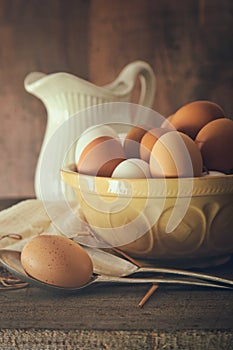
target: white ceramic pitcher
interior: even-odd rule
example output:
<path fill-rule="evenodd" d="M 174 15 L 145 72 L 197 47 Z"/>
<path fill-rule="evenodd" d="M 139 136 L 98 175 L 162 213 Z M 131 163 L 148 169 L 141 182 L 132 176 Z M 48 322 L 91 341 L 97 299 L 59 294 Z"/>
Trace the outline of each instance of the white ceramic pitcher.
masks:
<path fill-rule="evenodd" d="M 32 72 L 27 75 L 24 82 L 24 86 L 27 91 L 41 100 L 45 106 L 47 111 L 47 123 L 46 130 L 38 161 L 35 177 L 35 191 L 37 198 L 40 198 L 40 185 L 39 176 L 42 156 L 47 142 L 56 129 L 68 118 L 81 110 L 94 105 L 111 102 L 131 102 L 131 94 L 137 77 L 140 77 L 141 87 L 141 91 L 138 103 L 147 107 L 151 107 L 153 103 L 155 92 L 155 78 L 153 70 L 146 62 L 140 61 L 136 61 L 127 65 L 121 72 L 115 81 L 102 87 L 97 86 L 89 82 L 79 78 L 71 74 L 62 72 L 50 74 L 47 75 L 40 72 Z M 74 158 L 70 153 L 68 162 L 72 163 Z"/>

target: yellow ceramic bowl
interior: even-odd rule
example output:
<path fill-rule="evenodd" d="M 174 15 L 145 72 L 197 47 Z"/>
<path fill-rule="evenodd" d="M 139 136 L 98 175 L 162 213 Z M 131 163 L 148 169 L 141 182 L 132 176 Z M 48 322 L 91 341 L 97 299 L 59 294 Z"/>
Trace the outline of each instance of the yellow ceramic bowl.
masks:
<path fill-rule="evenodd" d="M 94 229 L 103 240 L 113 245 L 118 245 L 124 251 L 134 257 L 145 260 L 176 266 L 184 265 L 188 266 L 201 266 L 221 263 L 227 260 L 233 252 L 233 175 L 223 176 L 204 177 L 189 179 L 117 179 L 82 175 L 70 170 L 62 170 L 62 179 L 76 191 L 77 198 L 86 220 Z M 167 230 L 167 226 L 173 214 L 179 223 Z M 184 208 L 188 210 L 183 214 Z"/>

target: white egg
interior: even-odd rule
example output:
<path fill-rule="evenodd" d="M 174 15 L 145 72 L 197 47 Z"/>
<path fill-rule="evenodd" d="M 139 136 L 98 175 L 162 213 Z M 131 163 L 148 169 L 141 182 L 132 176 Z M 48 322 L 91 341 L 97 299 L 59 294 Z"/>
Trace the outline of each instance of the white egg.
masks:
<path fill-rule="evenodd" d="M 112 178 L 147 178 L 151 177 L 149 166 L 149 164 L 143 160 L 135 158 L 131 158 L 123 161 L 115 168 L 112 174 Z"/>
<path fill-rule="evenodd" d="M 101 124 L 90 127 L 83 132 L 78 140 L 76 144 L 75 151 L 75 160 L 76 164 L 77 164 L 82 153 L 86 146 L 95 139 L 99 137 L 107 136 L 118 139 L 118 135 L 116 131 L 111 127 L 107 125 Z"/>

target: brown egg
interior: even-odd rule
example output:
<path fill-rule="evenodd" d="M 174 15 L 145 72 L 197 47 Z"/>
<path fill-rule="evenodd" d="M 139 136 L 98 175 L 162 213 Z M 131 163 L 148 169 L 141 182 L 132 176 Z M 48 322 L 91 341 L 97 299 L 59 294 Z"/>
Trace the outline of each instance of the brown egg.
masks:
<path fill-rule="evenodd" d="M 97 176 L 107 177 L 111 177 L 112 175 L 112 174 L 118 165 L 124 161 L 126 159 L 120 158 L 116 158 L 108 161 L 101 166 L 98 171 Z"/>
<path fill-rule="evenodd" d="M 89 256 L 81 246 L 65 237 L 53 235 L 40 235 L 30 240 L 23 248 L 21 255 L 21 263 L 27 274 L 40 281 L 50 284 L 62 287 L 79 287 L 86 284 L 91 279 L 93 272 L 93 265 Z"/>
<path fill-rule="evenodd" d="M 175 114 L 172 114 L 165 119 L 170 122 L 171 122 L 174 115 Z"/>
<path fill-rule="evenodd" d="M 135 126 L 130 129 L 125 138 L 124 144 L 124 148 L 125 152 L 127 158 L 140 158 L 140 143 L 142 138 L 147 131 L 153 127 L 146 125 L 137 125 L 139 126 Z"/>
<path fill-rule="evenodd" d="M 95 139 L 86 146 L 82 152 L 79 159 L 77 167 L 79 173 L 96 176 L 100 176 L 111 177 L 111 175 L 116 166 L 122 161 L 126 159 L 125 155 L 124 150 L 119 139 L 111 138 L 113 137 L 103 136 Z"/>
<path fill-rule="evenodd" d="M 223 119 L 220 119 L 212 121 L 203 127 L 199 132 L 197 136 L 195 141 L 199 148 L 201 152 L 203 159 L 204 165 L 210 170 L 214 170 L 226 172 L 230 171 L 233 167 L 233 121 L 224 117 Z"/>
<path fill-rule="evenodd" d="M 197 146 L 193 140 L 188 136 L 180 132 L 174 131 L 170 131 L 161 136 L 157 141 L 154 146 L 151 153 L 150 162 L 150 169 L 152 177 L 166 177 L 170 178 L 177 177 L 186 177 L 201 176 L 203 164 L 201 154 Z"/>
<path fill-rule="evenodd" d="M 166 118 L 163 123 L 162 122 L 161 128 L 164 128 L 172 130 L 176 130 L 174 126 L 172 125 L 172 121 L 174 114 L 171 115 L 167 117 Z"/>
<path fill-rule="evenodd" d="M 170 130 L 163 128 L 154 128 L 145 133 L 141 140 L 140 145 L 140 158 L 145 161 L 148 162 L 149 162 L 151 153 L 151 151 L 154 145 L 159 138 L 161 136 Z"/>
<path fill-rule="evenodd" d="M 200 131 L 202 127 L 211 121 L 217 119 L 222 118 L 226 115 L 223 110 L 220 106 L 215 103 L 208 101 L 195 101 L 185 105 L 179 109 L 177 111 L 172 117 L 170 122 L 177 130 L 182 132 L 194 139 L 199 131 Z"/>

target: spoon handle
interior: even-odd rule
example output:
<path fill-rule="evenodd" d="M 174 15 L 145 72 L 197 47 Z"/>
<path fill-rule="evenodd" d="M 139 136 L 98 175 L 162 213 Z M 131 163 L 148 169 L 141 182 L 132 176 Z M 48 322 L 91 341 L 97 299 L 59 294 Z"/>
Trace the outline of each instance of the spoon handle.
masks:
<path fill-rule="evenodd" d="M 198 278 L 198 279 L 210 281 L 218 283 L 222 283 L 226 284 L 230 286 L 233 286 L 233 280 L 227 279 L 212 275 L 183 270 L 176 269 L 162 268 L 145 267 L 141 267 L 135 272 L 138 273 L 159 273 L 176 275 L 190 277 Z"/>
<path fill-rule="evenodd" d="M 194 281 L 182 279 L 159 278 L 132 278 L 118 277 L 114 277 L 108 276 L 100 275 L 96 278 L 95 282 L 104 283 L 114 283 L 135 284 L 152 284 L 157 283 L 162 284 L 160 283 L 167 284 L 176 284 L 191 285 L 205 287 L 210 287 L 224 289 L 233 289 L 233 287 L 221 285 L 221 284 L 210 283 L 203 281 Z"/>

